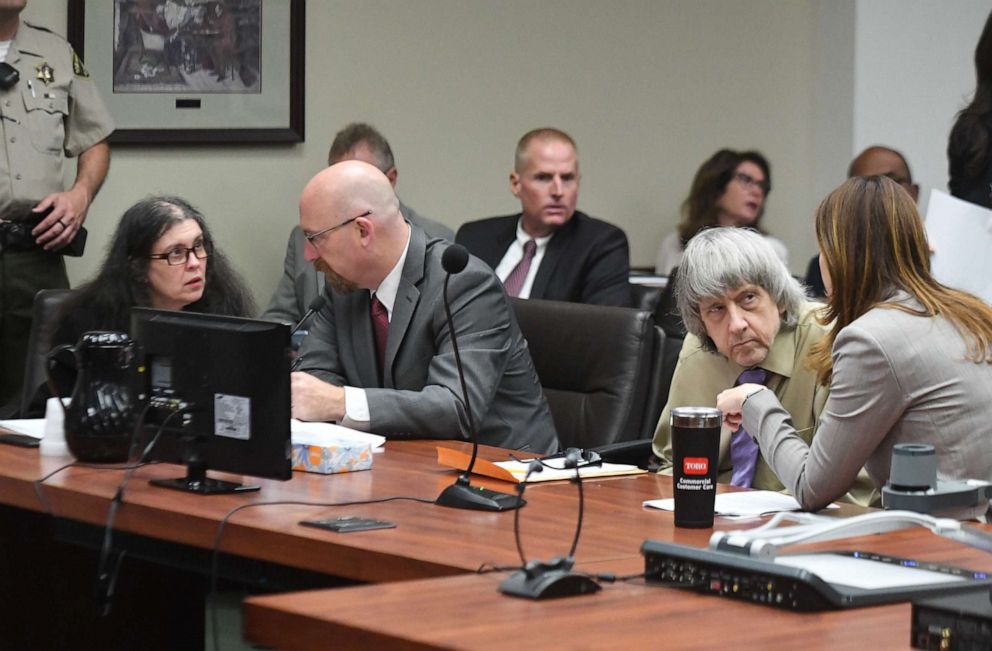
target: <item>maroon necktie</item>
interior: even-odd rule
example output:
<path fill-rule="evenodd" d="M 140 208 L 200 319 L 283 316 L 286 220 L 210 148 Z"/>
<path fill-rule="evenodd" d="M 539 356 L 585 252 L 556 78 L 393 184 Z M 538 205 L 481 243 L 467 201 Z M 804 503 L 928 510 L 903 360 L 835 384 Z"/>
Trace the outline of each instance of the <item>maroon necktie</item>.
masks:
<path fill-rule="evenodd" d="M 371 304 L 371 318 L 374 332 L 376 347 L 378 366 L 381 373 L 384 367 L 384 362 L 386 346 L 388 337 L 389 321 L 388 312 L 386 308 L 380 301 L 377 296 L 372 295 Z"/>
<path fill-rule="evenodd" d="M 512 297 L 517 297 L 520 293 L 529 272 L 537 247 L 535 240 L 529 239 L 523 246 L 523 257 L 510 273 L 504 282 L 504 287 L 507 294 Z"/>

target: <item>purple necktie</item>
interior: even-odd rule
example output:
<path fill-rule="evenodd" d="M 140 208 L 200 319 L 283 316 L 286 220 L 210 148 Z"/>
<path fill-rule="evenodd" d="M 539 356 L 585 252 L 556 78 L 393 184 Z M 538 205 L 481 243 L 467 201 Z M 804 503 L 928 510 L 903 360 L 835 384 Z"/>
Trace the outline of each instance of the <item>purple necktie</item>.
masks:
<path fill-rule="evenodd" d="M 382 373 L 384 366 L 384 361 L 389 325 L 388 311 L 375 295 L 371 301 L 371 316 L 375 339 L 378 367 Z"/>
<path fill-rule="evenodd" d="M 732 435 L 730 446 L 730 455 L 733 468 L 732 472 L 731 485 L 739 487 L 751 487 L 760 450 L 759 446 L 745 430 L 742 425 Z M 749 383 L 766 384 L 769 374 L 765 369 L 760 368 L 746 369 L 738 378 L 735 386 Z"/>
<path fill-rule="evenodd" d="M 507 294 L 512 297 L 517 297 L 522 289 L 530 269 L 536 250 L 537 245 L 535 240 L 532 239 L 523 244 L 523 257 L 509 274 L 504 282 L 504 287 Z"/>

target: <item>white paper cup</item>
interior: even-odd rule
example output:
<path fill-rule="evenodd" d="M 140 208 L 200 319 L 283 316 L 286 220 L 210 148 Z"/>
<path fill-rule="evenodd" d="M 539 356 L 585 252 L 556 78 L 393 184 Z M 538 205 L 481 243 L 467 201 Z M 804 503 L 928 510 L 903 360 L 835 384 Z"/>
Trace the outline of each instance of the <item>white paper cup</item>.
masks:
<path fill-rule="evenodd" d="M 44 435 L 39 445 L 40 454 L 44 456 L 71 456 L 65 439 L 63 406 L 59 404 L 59 398 L 53 397 L 47 400 L 46 405 Z M 68 405 L 70 398 L 63 398 L 63 404 Z"/>

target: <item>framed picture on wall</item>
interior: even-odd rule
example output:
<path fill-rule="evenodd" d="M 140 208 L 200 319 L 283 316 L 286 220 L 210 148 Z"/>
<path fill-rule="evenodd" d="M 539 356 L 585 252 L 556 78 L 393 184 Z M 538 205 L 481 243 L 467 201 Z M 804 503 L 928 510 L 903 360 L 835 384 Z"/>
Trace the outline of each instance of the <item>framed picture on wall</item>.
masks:
<path fill-rule="evenodd" d="M 291 143 L 304 141 L 304 76 L 305 0 L 75 0 L 68 0 L 68 39 L 85 64 L 117 124 L 111 143 L 174 144 L 209 143 Z"/>

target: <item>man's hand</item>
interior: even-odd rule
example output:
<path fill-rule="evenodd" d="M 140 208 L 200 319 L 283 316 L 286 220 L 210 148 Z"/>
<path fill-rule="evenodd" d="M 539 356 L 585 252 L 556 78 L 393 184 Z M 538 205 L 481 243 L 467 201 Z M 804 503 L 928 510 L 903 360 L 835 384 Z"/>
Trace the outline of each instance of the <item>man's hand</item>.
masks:
<path fill-rule="evenodd" d="M 735 431 L 742 425 L 742 412 L 743 404 L 749 396 L 766 388 L 764 385 L 748 383 L 721 392 L 717 397 L 717 407 L 723 414 L 724 422 L 731 431 Z"/>
<path fill-rule="evenodd" d="M 77 186 L 70 190 L 63 192 L 49 194 L 31 210 L 35 213 L 41 213 L 51 208 L 51 212 L 31 231 L 36 238 L 36 242 L 47 251 L 57 251 L 68 245 L 74 238 L 86 217 L 90 198 L 84 189 Z"/>
<path fill-rule="evenodd" d="M 345 393 L 343 388 L 323 381 L 306 372 L 293 372 L 291 376 L 292 416 L 300 420 L 311 421 L 341 421 L 345 414 Z"/>
<path fill-rule="evenodd" d="M 63 192 L 52 193 L 44 198 L 31 210 L 35 213 L 42 213 L 51 207 L 51 212 L 31 231 L 38 244 L 48 251 L 57 251 L 72 242 L 87 216 L 88 208 L 99 190 L 109 169 L 110 151 L 106 141 L 101 141 L 79 154 L 76 179 L 71 189 Z"/>

